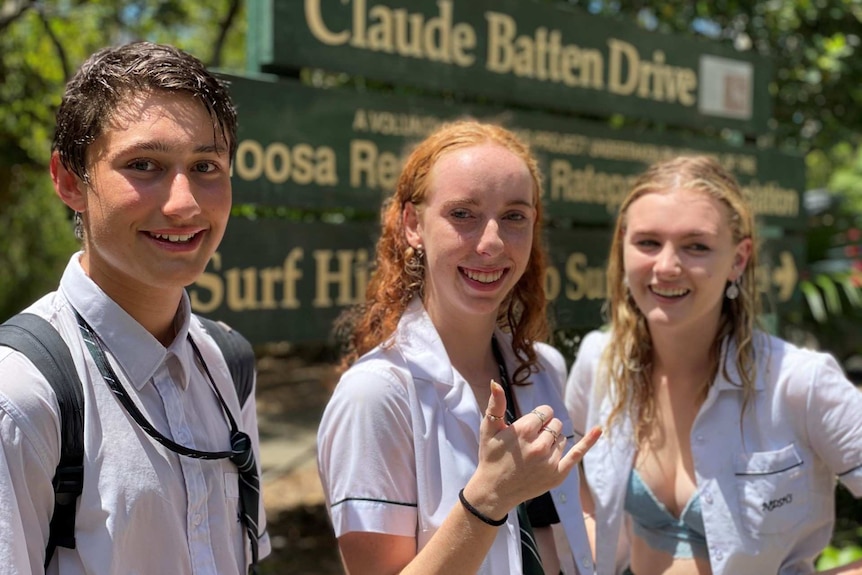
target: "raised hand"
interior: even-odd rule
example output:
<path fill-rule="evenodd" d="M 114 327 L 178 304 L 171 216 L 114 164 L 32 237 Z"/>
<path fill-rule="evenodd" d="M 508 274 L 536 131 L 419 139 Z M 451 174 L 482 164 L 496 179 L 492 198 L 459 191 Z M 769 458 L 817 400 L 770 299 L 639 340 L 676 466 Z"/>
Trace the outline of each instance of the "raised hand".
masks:
<path fill-rule="evenodd" d="M 465 488 L 465 495 L 472 501 L 477 500 L 489 517 L 501 517 L 521 502 L 538 496 L 561 483 L 598 439 L 601 433 L 599 428 L 593 429 L 572 448 L 566 452 L 566 439 L 562 432 L 562 422 L 553 416 L 553 409 L 547 405 L 543 405 L 524 415 L 510 425 L 505 422 L 506 401 L 504 389 L 492 379 L 490 386 L 491 393 L 487 409 L 480 426 L 479 464 L 476 472 Z"/>

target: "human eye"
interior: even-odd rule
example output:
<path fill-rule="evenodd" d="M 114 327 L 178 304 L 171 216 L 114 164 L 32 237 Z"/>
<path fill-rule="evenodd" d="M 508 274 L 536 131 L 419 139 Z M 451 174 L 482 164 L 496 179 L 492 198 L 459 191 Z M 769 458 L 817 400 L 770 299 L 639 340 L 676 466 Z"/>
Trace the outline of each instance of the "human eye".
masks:
<path fill-rule="evenodd" d="M 470 211 L 464 208 L 455 208 L 450 211 L 450 215 L 453 219 L 460 220 L 465 220 L 471 217 Z"/>
<path fill-rule="evenodd" d="M 645 249 L 654 248 L 659 246 L 659 244 L 656 240 L 648 238 L 635 239 L 634 243 L 635 245 Z"/>
<path fill-rule="evenodd" d="M 217 163 L 209 161 L 201 161 L 195 163 L 193 167 L 194 171 L 201 173 L 209 173 L 217 171 L 218 167 L 219 167 Z"/>
<path fill-rule="evenodd" d="M 127 167 L 133 170 L 140 171 L 153 171 L 157 169 L 157 165 L 152 160 L 144 159 L 135 159 L 127 164 Z"/>
<path fill-rule="evenodd" d="M 690 251 L 694 252 L 703 253 L 709 252 L 711 250 L 710 247 L 702 243 L 694 242 L 688 246 Z"/>
<path fill-rule="evenodd" d="M 525 221 L 529 218 L 524 212 L 518 211 L 512 211 L 507 213 L 504 217 L 504 219 L 514 222 L 520 222 Z"/>

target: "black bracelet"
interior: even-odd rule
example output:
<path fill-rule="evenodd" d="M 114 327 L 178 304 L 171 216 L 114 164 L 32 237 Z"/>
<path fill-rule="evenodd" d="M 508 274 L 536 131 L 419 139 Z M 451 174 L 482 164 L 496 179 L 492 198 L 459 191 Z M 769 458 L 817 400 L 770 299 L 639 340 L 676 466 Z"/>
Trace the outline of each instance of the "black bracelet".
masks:
<path fill-rule="evenodd" d="M 493 520 L 480 512 L 467 501 L 464 495 L 464 489 L 459 490 L 459 498 L 461 503 L 467 511 L 480 520 L 489 525 L 497 527 L 503 525 L 507 520 L 508 514 L 499 520 Z"/>

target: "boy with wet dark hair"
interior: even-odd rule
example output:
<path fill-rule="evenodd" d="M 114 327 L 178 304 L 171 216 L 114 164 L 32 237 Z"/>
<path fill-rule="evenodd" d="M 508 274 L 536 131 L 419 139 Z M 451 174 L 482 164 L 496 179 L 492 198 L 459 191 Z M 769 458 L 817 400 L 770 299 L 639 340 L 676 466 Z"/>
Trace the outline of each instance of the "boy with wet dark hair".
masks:
<path fill-rule="evenodd" d="M 47 546 L 56 495 L 52 482 L 61 456 L 61 411 L 55 394 L 42 372 L 21 353 L 0 345 L 0 557 L 0 574 L 49 572 L 101 574 L 150 573 L 243 573 L 270 550 L 258 482 L 260 457 L 254 396 L 242 405 L 220 347 L 192 312 L 185 288 L 200 276 L 223 236 L 231 206 L 230 168 L 236 147 L 236 112 L 225 86 L 194 57 L 171 46 L 140 42 L 101 50 L 90 57 L 69 82 L 59 110 L 50 171 L 57 195 L 76 213 L 76 231 L 83 249 L 72 256 L 57 289 L 25 310 L 50 322 L 68 346 L 82 387 L 84 406 L 83 488 L 77 502 L 73 548 Z"/>

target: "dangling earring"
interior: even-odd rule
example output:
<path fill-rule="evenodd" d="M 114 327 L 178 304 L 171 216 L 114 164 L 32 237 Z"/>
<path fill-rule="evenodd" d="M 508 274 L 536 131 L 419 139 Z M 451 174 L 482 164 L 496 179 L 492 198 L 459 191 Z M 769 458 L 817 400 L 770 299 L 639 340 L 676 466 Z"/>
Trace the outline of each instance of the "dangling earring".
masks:
<path fill-rule="evenodd" d="M 406 304 L 417 294 L 422 298 L 424 290 L 424 251 L 421 244 L 415 248 L 408 246 L 404 253 L 405 264 L 404 265 L 404 270 L 409 282 L 402 296 L 403 303 Z"/>
<path fill-rule="evenodd" d="M 84 231 L 81 212 L 75 211 L 73 220 L 74 228 L 74 234 L 77 240 L 82 242 L 84 238 Z"/>
<path fill-rule="evenodd" d="M 740 293 L 739 285 L 741 281 L 741 276 L 736 279 L 731 281 L 727 287 L 725 293 L 727 299 L 732 300 L 736 300 Z"/>

